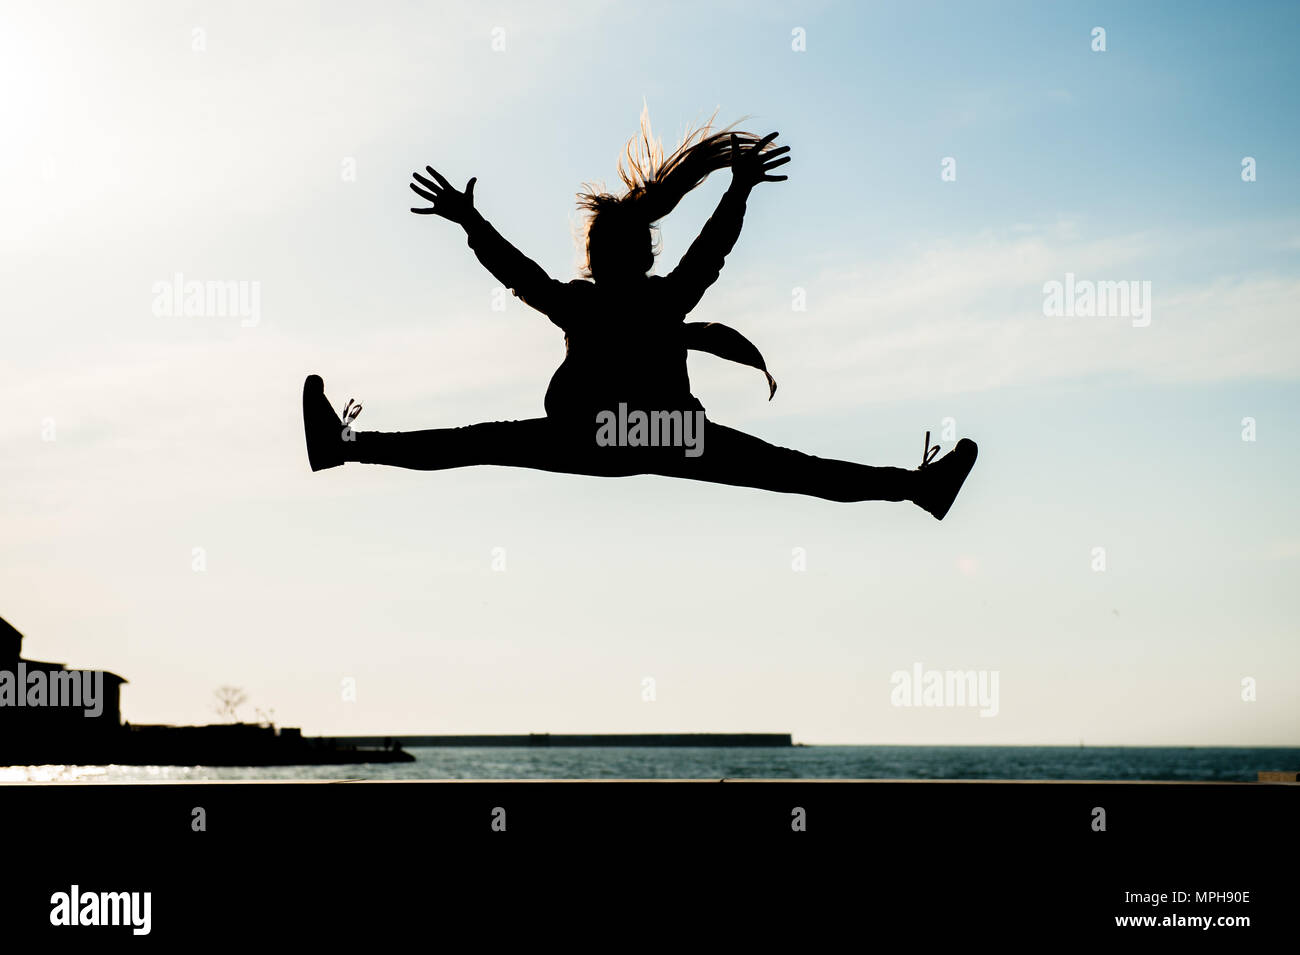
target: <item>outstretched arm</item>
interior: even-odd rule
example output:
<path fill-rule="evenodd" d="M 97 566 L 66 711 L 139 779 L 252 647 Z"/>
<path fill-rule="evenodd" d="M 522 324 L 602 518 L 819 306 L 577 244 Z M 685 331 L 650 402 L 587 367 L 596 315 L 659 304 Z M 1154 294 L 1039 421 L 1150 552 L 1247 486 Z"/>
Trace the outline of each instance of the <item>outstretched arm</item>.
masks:
<path fill-rule="evenodd" d="M 773 132 L 749 148 L 743 148 L 736 136 L 732 136 L 732 181 L 712 215 L 677 266 L 667 277 L 674 289 L 678 302 L 687 313 L 697 305 L 704 293 L 717 279 L 725 260 L 738 238 L 742 227 L 746 201 L 751 190 L 758 182 L 787 180 L 787 175 L 771 175 L 771 170 L 790 161 L 788 146 L 761 152 L 780 134 Z"/>
<path fill-rule="evenodd" d="M 418 195 L 432 203 L 430 208 L 411 208 L 415 214 L 436 214 L 459 224 L 465 229 L 469 245 L 485 268 L 505 286 L 528 305 L 550 316 L 565 284 L 549 277 L 542 268 L 509 243 L 473 206 L 473 193 L 476 177 L 470 179 L 463 193 L 454 189 L 447 180 L 431 167 L 425 167 L 432 180 L 416 172 L 410 188 Z"/>

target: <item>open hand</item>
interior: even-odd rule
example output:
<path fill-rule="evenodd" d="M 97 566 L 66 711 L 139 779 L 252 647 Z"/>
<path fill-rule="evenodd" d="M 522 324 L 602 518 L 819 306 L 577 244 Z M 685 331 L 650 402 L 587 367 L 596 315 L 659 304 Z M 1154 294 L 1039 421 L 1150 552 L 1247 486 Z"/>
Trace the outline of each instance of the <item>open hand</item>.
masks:
<path fill-rule="evenodd" d="M 771 175 L 770 171 L 790 161 L 790 156 L 784 154 L 789 152 L 790 147 L 786 146 L 762 152 L 780 133 L 772 132 L 752 146 L 744 147 L 736 134 L 732 134 L 731 141 L 732 156 L 731 163 L 734 183 L 750 188 L 760 182 L 769 181 L 774 182 L 788 179 L 787 175 Z"/>
<path fill-rule="evenodd" d="M 461 223 L 473 210 L 473 192 L 476 181 L 476 177 L 469 180 L 464 192 L 457 191 L 444 177 L 430 166 L 426 166 L 426 170 L 432 179 L 426 177 L 417 172 L 412 174 L 416 181 L 408 185 L 416 194 L 432 203 L 430 208 L 411 208 L 411 212 L 418 214 L 436 214 L 454 222 Z"/>

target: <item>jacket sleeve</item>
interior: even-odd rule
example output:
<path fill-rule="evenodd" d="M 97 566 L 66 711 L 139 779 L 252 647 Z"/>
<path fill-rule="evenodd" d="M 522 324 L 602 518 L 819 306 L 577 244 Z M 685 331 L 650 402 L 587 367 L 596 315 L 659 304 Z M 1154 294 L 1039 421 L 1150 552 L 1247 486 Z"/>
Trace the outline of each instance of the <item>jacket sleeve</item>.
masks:
<path fill-rule="evenodd" d="M 518 250 L 476 211 L 464 222 L 468 244 L 484 267 L 500 282 L 529 306 L 547 315 L 560 324 L 556 318 L 562 293 L 567 285 L 548 276 L 541 267 Z"/>
<path fill-rule="evenodd" d="M 746 203 L 747 191 L 729 187 L 714 212 L 675 269 L 666 277 L 676 302 L 685 314 L 693 309 L 705 292 L 718 278 L 726 257 L 732 249 L 740 234 Z"/>

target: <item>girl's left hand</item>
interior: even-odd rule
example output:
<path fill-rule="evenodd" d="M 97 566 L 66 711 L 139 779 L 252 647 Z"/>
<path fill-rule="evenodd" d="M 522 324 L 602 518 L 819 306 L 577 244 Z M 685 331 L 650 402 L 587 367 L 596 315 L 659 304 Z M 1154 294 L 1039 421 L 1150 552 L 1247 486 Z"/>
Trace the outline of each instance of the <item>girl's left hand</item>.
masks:
<path fill-rule="evenodd" d="M 411 208 L 411 212 L 418 214 L 436 214 L 454 222 L 462 223 L 473 210 L 473 194 L 476 178 L 471 178 L 463 192 L 457 191 L 444 177 L 431 167 L 426 166 L 426 170 L 432 179 L 426 177 L 417 172 L 412 174 L 416 181 L 409 186 L 416 194 L 432 203 L 430 208 Z"/>

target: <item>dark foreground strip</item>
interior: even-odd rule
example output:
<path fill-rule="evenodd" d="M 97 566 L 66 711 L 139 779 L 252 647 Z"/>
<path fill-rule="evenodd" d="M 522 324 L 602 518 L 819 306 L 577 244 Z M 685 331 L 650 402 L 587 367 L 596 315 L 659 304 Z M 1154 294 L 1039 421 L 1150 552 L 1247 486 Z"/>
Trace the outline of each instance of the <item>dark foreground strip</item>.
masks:
<path fill-rule="evenodd" d="M 0 786 L 7 879 L 0 879 L 0 939 L 36 934 L 94 945 L 113 936 L 130 945 L 266 935 L 285 943 L 335 941 L 356 934 L 395 942 L 411 932 L 430 941 L 455 928 L 487 941 L 507 936 L 560 940 L 610 920 L 647 943 L 676 952 L 673 933 L 705 918 L 704 942 L 803 930 L 809 952 L 833 948 L 829 939 L 847 928 L 862 942 L 887 929 L 918 945 L 1041 937 L 1044 930 L 1069 938 L 1117 932 L 1116 916 L 1250 916 L 1234 939 L 1286 938 L 1294 929 L 1300 784 L 1224 784 L 854 781 L 726 781 L 585 782 L 276 782 L 133 785 L 17 784 Z M 150 935 L 135 937 L 129 927 L 51 925 L 52 897 L 76 885 L 79 892 L 151 892 Z M 604 934 L 572 950 L 618 951 L 630 946 Z M 1187 892 L 1186 905 L 1127 900 Z M 1196 892 L 1223 893 L 1197 905 Z"/>

